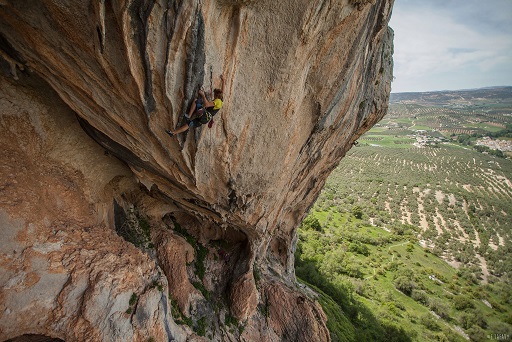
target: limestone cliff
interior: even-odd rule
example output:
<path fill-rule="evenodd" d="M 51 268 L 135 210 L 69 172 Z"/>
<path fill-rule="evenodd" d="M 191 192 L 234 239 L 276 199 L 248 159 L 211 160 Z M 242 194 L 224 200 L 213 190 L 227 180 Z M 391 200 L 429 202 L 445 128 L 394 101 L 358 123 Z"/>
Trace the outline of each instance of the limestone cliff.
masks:
<path fill-rule="evenodd" d="M 70 341 L 187 340 L 329 340 L 324 314 L 308 293 L 296 286 L 292 267 L 296 228 L 320 192 L 327 176 L 357 139 L 386 113 L 392 75 L 392 31 L 387 27 L 393 0 L 314 0 L 232 0 L 30 1 L 0 0 L 0 6 L 1 122 L 2 167 L 0 173 L 2 240 L 0 244 L 0 341 L 31 333 Z M 211 128 L 204 126 L 170 139 L 164 130 L 181 124 L 200 84 L 208 90 L 217 86 L 220 74 L 226 79 L 224 105 Z"/>

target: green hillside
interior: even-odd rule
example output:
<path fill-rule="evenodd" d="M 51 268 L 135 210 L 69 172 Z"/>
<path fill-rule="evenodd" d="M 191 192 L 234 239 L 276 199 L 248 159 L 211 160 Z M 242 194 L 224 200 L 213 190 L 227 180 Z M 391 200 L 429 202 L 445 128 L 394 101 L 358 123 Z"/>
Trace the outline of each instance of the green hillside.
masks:
<path fill-rule="evenodd" d="M 296 275 L 322 292 L 319 299 L 329 318 L 328 324 L 334 341 L 463 341 L 512 340 L 512 161 L 505 158 L 506 153 L 476 146 L 478 139 L 507 139 L 512 118 L 512 90 L 508 87 L 505 91 L 497 90 L 440 95 L 436 93 L 396 96 L 385 119 L 359 140 L 359 144 L 350 151 L 330 177 L 321 195 L 300 228 L 296 256 Z"/>

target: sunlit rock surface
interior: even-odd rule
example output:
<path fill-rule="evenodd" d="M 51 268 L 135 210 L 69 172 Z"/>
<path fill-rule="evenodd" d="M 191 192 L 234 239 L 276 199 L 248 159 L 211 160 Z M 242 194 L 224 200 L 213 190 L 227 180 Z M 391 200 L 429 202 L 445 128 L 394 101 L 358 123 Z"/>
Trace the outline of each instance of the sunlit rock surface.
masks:
<path fill-rule="evenodd" d="M 320 192 L 326 178 L 358 137 L 385 115 L 392 76 L 392 32 L 387 26 L 393 1 L 226 1 L 4 1 L 0 2 L 0 62 L 3 72 L 0 92 L 2 164 L 0 172 L 2 239 L 0 243 L 0 340 L 28 334 L 39 334 L 68 341 L 91 340 L 142 341 L 192 338 L 222 340 L 240 337 L 252 340 L 329 340 L 322 309 L 295 287 L 292 261 L 297 226 Z M 164 130 L 181 124 L 200 83 L 209 91 L 218 86 L 220 73 L 225 77 L 224 105 L 211 129 L 205 126 L 171 139 Z M 127 223 L 147 221 L 152 230 L 139 248 L 122 238 Z M 226 329 L 226 317 L 235 317 L 245 329 Z M 193 323 L 178 325 L 174 322 L 189 319 Z M 196 271 L 205 268 L 200 277 Z"/>

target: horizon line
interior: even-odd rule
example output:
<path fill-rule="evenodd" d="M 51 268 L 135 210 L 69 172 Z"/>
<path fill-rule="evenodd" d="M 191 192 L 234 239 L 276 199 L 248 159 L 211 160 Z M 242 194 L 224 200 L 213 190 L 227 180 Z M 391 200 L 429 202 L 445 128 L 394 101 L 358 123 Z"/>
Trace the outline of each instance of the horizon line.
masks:
<path fill-rule="evenodd" d="M 446 89 L 444 90 L 437 90 L 417 91 L 399 91 L 395 92 L 391 91 L 390 94 L 394 94 L 413 93 L 424 93 L 445 92 L 453 92 L 462 91 L 477 90 L 486 89 L 503 88 L 507 88 L 512 87 L 512 85 L 500 85 L 498 86 L 489 86 L 474 88 L 465 88 L 453 90 Z"/>

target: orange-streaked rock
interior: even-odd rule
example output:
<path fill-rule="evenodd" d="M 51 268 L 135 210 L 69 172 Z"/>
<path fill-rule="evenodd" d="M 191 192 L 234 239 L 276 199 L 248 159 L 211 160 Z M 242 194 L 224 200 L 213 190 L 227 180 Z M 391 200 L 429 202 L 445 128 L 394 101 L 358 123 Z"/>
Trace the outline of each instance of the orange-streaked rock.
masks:
<path fill-rule="evenodd" d="M 205 287 L 214 294 L 229 293 L 230 313 L 247 324 L 243 336 L 274 341 L 285 338 L 329 340 L 321 309 L 314 305 L 300 320 L 302 326 L 289 325 L 300 305 L 294 286 L 293 253 L 297 226 L 317 197 L 327 177 L 359 136 L 382 118 L 386 111 L 392 77 L 392 32 L 387 26 L 394 0 L 353 0 L 341 2 L 252 0 L 116 1 L 29 1 L 3 0 L 0 5 L 0 61 L 12 79 L 3 79 L 0 96 L 2 157 L 0 219 L 2 224 L 0 296 L 0 339 L 15 337 L 21 333 L 38 333 L 71 341 L 87 335 L 89 339 L 158 339 L 172 336 L 179 340 L 196 335 L 188 327 L 176 326 L 170 316 L 167 280 L 182 312 L 198 319 L 204 316 L 210 326 L 222 330 L 212 308 L 192 283 L 191 260 L 198 257 L 192 245 L 164 230 L 151 236 L 156 247 L 156 260 L 132 246 L 115 233 L 114 200 L 122 206 L 137 202 L 159 230 L 163 216 L 169 213 L 183 220 L 203 245 L 222 239 L 234 244 L 225 250 L 207 246 Z M 211 129 L 204 126 L 172 139 L 164 131 L 179 124 L 199 85 L 218 87 L 221 72 L 225 79 L 224 106 Z M 270 304 L 269 325 L 257 310 L 264 298 L 289 299 L 288 306 Z M 131 314 L 127 303 L 134 292 L 142 306 Z M 104 148 L 94 145 L 78 127 L 73 110 L 83 129 Z M 156 278 L 164 287 L 160 298 L 152 285 Z M 63 102 L 36 78 L 36 74 L 51 86 Z M 255 265 L 261 274 L 259 285 L 251 274 Z M 157 265 L 162 265 L 166 279 L 161 279 Z M 137 181 L 148 191 L 140 191 Z M 125 161 L 129 168 L 112 157 Z"/>

